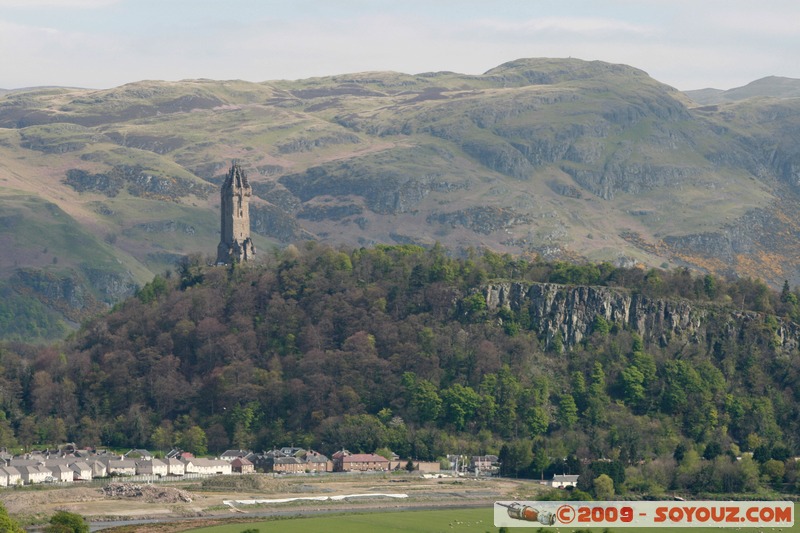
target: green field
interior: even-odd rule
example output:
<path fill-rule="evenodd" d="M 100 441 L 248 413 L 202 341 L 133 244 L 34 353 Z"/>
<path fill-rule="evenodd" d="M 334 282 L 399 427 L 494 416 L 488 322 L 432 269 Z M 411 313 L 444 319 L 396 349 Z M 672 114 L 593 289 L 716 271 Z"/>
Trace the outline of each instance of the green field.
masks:
<path fill-rule="evenodd" d="M 240 533 L 247 530 L 257 530 L 261 533 L 277 532 L 288 533 L 362 533 L 385 532 L 429 533 L 452 532 L 496 532 L 500 529 L 493 525 L 493 508 L 457 509 L 426 511 L 416 511 L 331 515 L 308 518 L 278 519 L 252 523 L 210 527 L 192 530 L 195 533 Z M 742 532 L 772 531 L 779 532 L 800 531 L 800 524 L 796 524 L 791 528 L 725 528 L 691 527 L 678 528 L 681 533 L 708 533 L 714 531 L 733 531 Z M 671 528 L 581 528 L 579 531 L 633 533 L 665 533 Z M 540 530 L 563 533 L 577 530 L 568 528 L 548 527 Z M 514 531 L 536 531 L 540 528 L 510 528 Z"/>
<path fill-rule="evenodd" d="M 328 533 L 404 532 L 427 533 L 454 531 L 483 533 L 487 531 L 495 532 L 499 529 L 493 526 L 493 508 L 439 510 L 433 511 L 373 512 L 354 514 L 330 515 L 316 517 L 272 520 L 248 524 L 238 524 L 197 529 L 192 531 L 198 533 L 239 533 L 248 529 L 258 529 L 260 533 L 276 532 L 289 533 L 323 532 Z"/>

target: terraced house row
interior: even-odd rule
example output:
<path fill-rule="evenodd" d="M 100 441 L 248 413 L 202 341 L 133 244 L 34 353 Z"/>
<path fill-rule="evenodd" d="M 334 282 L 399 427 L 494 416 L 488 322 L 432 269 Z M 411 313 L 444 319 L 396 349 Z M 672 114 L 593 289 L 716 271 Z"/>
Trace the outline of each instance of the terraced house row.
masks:
<path fill-rule="evenodd" d="M 398 470 L 411 468 L 421 472 L 439 472 L 439 462 L 431 462 L 402 460 L 395 455 L 388 459 L 376 454 L 352 453 L 345 449 L 335 452 L 331 459 L 316 451 L 291 446 L 260 453 L 244 450 L 227 450 L 215 459 L 195 457 L 189 453 L 174 449 L 161 458 L 154 457 L 148 450 L 134 449 L 122 455 L 103 450 L 80 450 L 71 445 L 67 445 L 56 451 L 41 451 L 15 456 L 0 451 L 0 487 L 46 483 L 66 483 L 121 476 L 181 477 L 189 474 L 206 476 L 253 473 L 257 472 L 284 474 L 343 472 L 368 472 Z"/>
<path fill-rule="evenodd" d="M 240 461 L 220 459 L 197 458 L 185 453 L 175 456 L 158 459 L 145 450 L 132 450 L 126 454 L 120 455 L 102 451 L 75 450 L 68 453 L 31 453 L 20 456 L 10 456 L 0 453 L 0 460 L 4 466 L 0 466 L 0 487 L 4 487 L 42 483 L 66 483 L 118 476 L 148 475 L 157 477 L 184 476 L 188 474 L 209 475 L 222 475 L 252 471 L 252 463 L 249 468 Z"/>

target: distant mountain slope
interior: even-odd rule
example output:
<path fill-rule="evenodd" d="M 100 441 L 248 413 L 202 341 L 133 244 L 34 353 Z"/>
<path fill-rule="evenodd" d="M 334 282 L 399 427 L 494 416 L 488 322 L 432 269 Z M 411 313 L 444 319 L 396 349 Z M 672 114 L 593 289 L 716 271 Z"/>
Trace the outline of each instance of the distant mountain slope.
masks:
<path fill-rule="evenodd" d="M 699 104 L 708 105 L 739 101 L 756 97 L 791 98 L 800 97 L 800 79 L 770 76 L 752 82 L 744 86 L 728 90 L 708 89 L 685 91 L 686 95 Z"/>
<path fill-rule="evenodd" d="M 80 246 L 65 246 L 57 264 L 43 264 L 42 244 L 7 231 L 0 259 L 7 280 L 23 267 L 68 276 L 101 302 L 109 291 L 120 298 L 188 253 L 213 254 L 218 240 L 218 185 L 232 158 L 248 169 L 255 193 L 250 215 L 258 249 L 309 238 L 351 247 L 382 243 L 444 244 L 455 253 L 485 247 L 508 253 L 653 266 L 686 266 L 726 274 L 761 277 L 777 287 L 785 280 L 800 284 L 799 135 L 800 100 L 743 100 L 717 108 L 699 107 L 684 94 L 629 66 L 569 59 L 522 59 L 506 63 L 477 76 L 446 72 L 412 75 L 390 72 L 368 72 L 302 80 L 254 83 L 232 80 L 142 81 L 107 90 L 41 88 L 0 94 L 0 205 L 21 194 L 60 208 L 67 223 L 89 236 L 114 259 L 95 266 L 107 288 L 85 277 L 82 265 L 94 263 Z M 14 224 L 50 233 L 32 209 L 17 212 Z"/>

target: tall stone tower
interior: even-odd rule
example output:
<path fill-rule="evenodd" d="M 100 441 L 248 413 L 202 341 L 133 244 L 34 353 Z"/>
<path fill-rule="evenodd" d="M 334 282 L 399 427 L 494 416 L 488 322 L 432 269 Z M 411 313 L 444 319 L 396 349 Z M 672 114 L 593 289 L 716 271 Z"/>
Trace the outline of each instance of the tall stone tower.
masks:
<path fill-rule="evenodd" d="M 244 170 L 234 161 L 221 188 L 221 239 L 218 247 L 217 264 L 229 264 L 233 262 L 241 262 L 253 259 L 256 252 L 250 236 L 249 200 L 253 192 Z"/>

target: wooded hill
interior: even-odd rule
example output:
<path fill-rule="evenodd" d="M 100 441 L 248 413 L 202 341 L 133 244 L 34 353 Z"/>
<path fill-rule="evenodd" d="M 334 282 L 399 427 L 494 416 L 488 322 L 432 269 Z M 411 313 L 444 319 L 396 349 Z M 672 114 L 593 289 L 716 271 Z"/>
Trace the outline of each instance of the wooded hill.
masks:
<path fill-rule="evenodd" d="M 206 267 L 200 257 L 187 258 L 171 275 L 159 276 L 109 314 L 88 322 L 64 344 L 41 348 L 9 343 L 0 350 L 2 404 L 1 443 L 6 446 L 75 441 L 81 446 L 150 447 L 163 451 L 176 444 L 197 453 L 218 452 L 229 447 L 263 449 L 292 444 L 331 453 L 344 446 L 354 452 L 388 448 L 402 456 L 433 460 L 446 454 L 500 454 L 506 474 L 540 476 L 552 472 L 586 472 L 585 481 L 607 472 L 620 490 L 658 493 L 668 490 L 755 492 L 773 485 L 784 491 L 798 490 L 796 463 L 789 458 L 800 453 L 800 357 L 789 327 L 800 313 L 796 291 L 773 292 L 761 281 L 695 277 L 683 269 L 667 271 L 530 261 L 491 252 L 471 252 L 466 259 L 452 259 L 440 245 L 427 250 L 413 245 L 383 246 L 346 251 L 312 243 L 264 256 L 258 263 L 231 267 Z M 648 297 L 658 309 L 677 301 L 704 311 L 703 335 L 674 332 L 650 343 L 624 324 L 599 314 L 589 317 L 590 331 L 572 347 L 524 307 L 488 307 L 483 288 L 496 280 L 561 284 L 564 294 L 600 285 L 610 292 Z M 566 297 L 563 312 L 575 313 Z"/>

